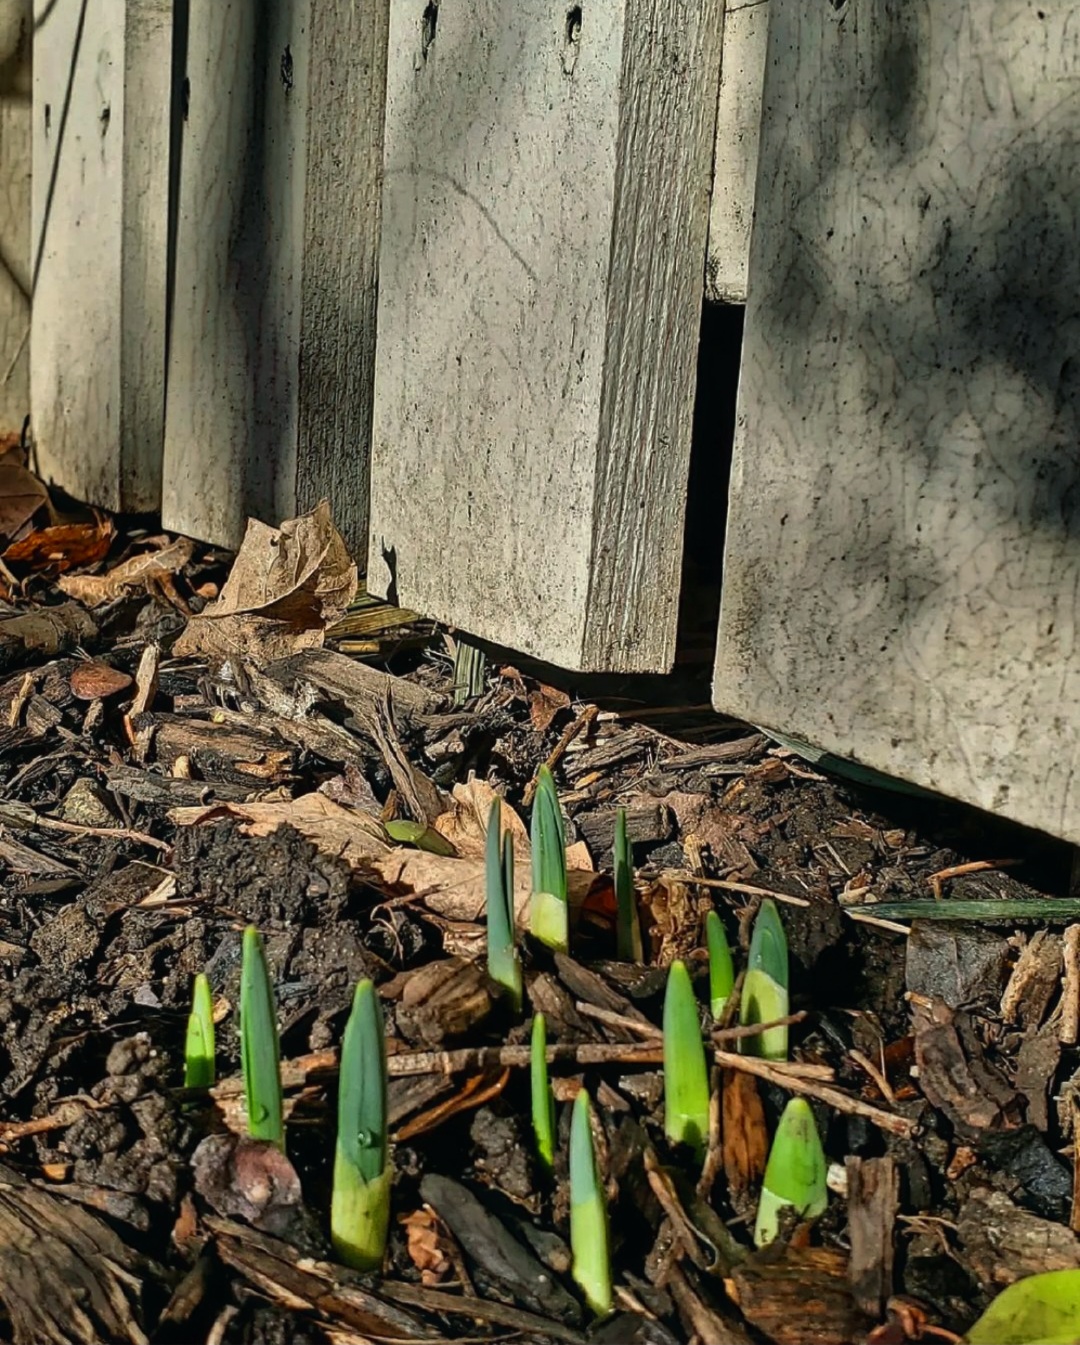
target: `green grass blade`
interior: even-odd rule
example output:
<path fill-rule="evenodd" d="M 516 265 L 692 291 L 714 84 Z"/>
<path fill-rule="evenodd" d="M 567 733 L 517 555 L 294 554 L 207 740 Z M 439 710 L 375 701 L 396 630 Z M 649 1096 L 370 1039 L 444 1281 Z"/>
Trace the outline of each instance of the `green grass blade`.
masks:
<path fill-rule="evenodd" d="M 548 1175 L 553 1171 L 555 1142 L 555 1109 L 546 1056 L 547 1040 L 545 1015 L 541 1012 L 534 1014 L 531 1032 L 530 1053 L 530 1069 L 532 1122 L 539 1161 Z"/>
<path fill-rule="evenodd" d="M 814 1219 L 827 1209 L 827 1164 L 812 1110 L 804 1098 L 791 1098 L 782 1114 L 767 1162 L 754 1231 L 755 1244 L 760 1247 L 775 1239 L 779 1231 L 781 1213 L 791 1206 L 801 1218 Z"/>
<path fill-rule="evenodd" d="M 532 895 L 530 903 L 530 928 L 535 938 L 557 951 L 568 951 L 569 929 L 564 826 L 553 777 L 548 766 L 542 766 L 539 771 L 530 827 L 532 854 Z"/>
<path fill-rule="evenodd" d="M 734 968 L 730 947 L 722 921 L 715 910 L 710 910 L 706 916 L 706 937 L 709 966 L 710 1000 L 710 1011 L 713 1018 L 719 1020 L 723 1014 L 734 985 Z"/>
<path fill-rule="evenodd" d="M 247 1112 L 248 1132 L 252 1138 L 267 1141 L 285 1151 L 279 1043 L 273 992 L 261 937 L 254 926 L 249 926 L 243 934 L 240 1001 L 241 1060 Z"/>
<path fill-rule="evenodd" d="M 514 862 L 512 841 L 509 835 L 501 836 L 501 801 L 494 798 L 489 813 L 485 853 L 486 906 L 488 958 L 488 972 L 491 979 L 505 991 L 514 1011 L 519 1013 L 522 1003 L 522 970 L 515 943 L 515 925 L 513 900 L 514 882 Z"/>
<path fill-rule="evenodd" d="M 598 1177 L 591 1128 L 591 1108 L 587 1092 L 583 1088 L 575 1099 L 572 1112 L 569 1157 L 570 1213 L 570 1233 L 573 1278 L 581 1289 L 589 1307 L 598 1316 L 606 1316 L 612 1309 L 613 1300 L 612 1291 L 606 1192 Z"/>
<path fill-rule="evenodd" d="M 665 1131 L 672 1143 L 688 1145 L 700 1154 L 704 1150 L 708 1135 L 710 1095 L 708 1073 L 697 1003 L 688 971 L 683 961 L 674 961 L 669 970 L 665 997 L 663 1019 L 664 1085 L 665 1095 Z"/>
<path fill-rule="evenodd" d="M 776 904 L 769 898 L 762 903 L 755 920 L 740 1007 L 740 1021 L 744 1025 L 769 1022 L 788 1016 L 789 1008 L 787 941 Z M 786 1060 L 788 1055 L 788 1027 L 773 1027 L 758 1035 L 740 1039 L 741 1053 L 772 1060 Z"/>
<path fill-rule="evenodd" d="M 377 993 L 369 978 L 359 981 L 342 1043 L 339 1077 L 338 1123 L 331 1208 L 331 1239 L 342 1262 L 358 1270 L 373 1270 L 382 1265 L 389 1223 L 392 1171 L 389 1161 L 387 1109 L 387 1078 L 384 1023 Z"/>
<path fill-rule="evenodd" d="M 634 874 L 631 848 L 627 837 L 625 808 L 619 808 L 617 815 L 613 853 L 614 884 L 616 897 L 616 949 L 618 959 L 640 963 L 642 959 L 642 944 L 638 911 L 634 887 Z"/>
<path fill-rule="evenodd" d="M 192 1005 L 188 1020 L 185 1047 L 185 1066 L 184 1087 L 204 1089 L 212 1087 L 215 1081 L 215 1032 L 213 1018 L 213 1001 L 209 982 L 205 974 L 199 972 L 194 979 Z"/>

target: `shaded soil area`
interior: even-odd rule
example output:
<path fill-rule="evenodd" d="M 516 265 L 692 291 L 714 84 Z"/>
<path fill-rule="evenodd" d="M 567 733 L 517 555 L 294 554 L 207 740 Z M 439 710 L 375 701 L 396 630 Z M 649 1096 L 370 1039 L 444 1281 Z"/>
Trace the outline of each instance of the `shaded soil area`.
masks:
<path fill-rule="evenodd" d="M 755 730 L 707 712 L 703 668 L 647 682 L 576 679 L 491 658 L 478 695 L 455 697 L 449 637 L 405 613 L 362 599 L 313 637 L 310 615 L 239 602 L 232 635 L 191 650 L 191 629 L 221 594 L 229 558 L 129 528 L 62 569 L 33 552 L 5 559 L 0 634 L 0 1339 L 236 1342 L 402 1340 L 876 1342 L 956 1339 L 1003 1286 L 1037 1270 L 1080 1266 L 1073 1154 L 1080 989 L 1069 848 L 943 803 L 829 777 Z M 704 1171 L 664 1140 L 659 1032 L 666 966 L 685 958 L 707 1003 L 703 917 L 717 909 L 742 965 L 753 915 L 765 893 L 779 898 L 791 956 L 791 1061 L 777 1064 L 740 1056 L 728 1022 L 701 1021 L 714 1051 L 715 1117 Z M 334 1264 L 327 1239 L 339 1041 L 356 981 L 370 975 L 380 989 L 387 1023 L 395 1177 L 391 1242 L 383 1275 L 361 1277 Z M 536 770 L 551 762 L 567 821 L 575 925 L 568 957 L 525 942 L 526 1011 L 515 1017 L 485 977 L 482 840 L 493 790 L 526 826 Z M 262 931 L 277 994 L 288 1117 L 288 1158 L 245 1141 L 236 1026 L 241 934 L 250 922 Z M 583 1085 L 594 1098 L 600 1166 L 608 1186 L 617 1310 L 593 1324 L 571 1277 L 565 1156 L 570 1100 Z M 810 1098 L 830 1163 L 830 1208 L 820 1220 L 759 1251 L 750 1237 L 770 1136 L 791 1095 Z M 547 1016 L 560 1139 L 552 1178 L 537 1166 L 529 1120 L 527 1033 L 534 1010 Z M 627 808 L 647 955 L 640 966 L 614 960 L 611 852 L 617 807 Z M 183 1043 L 193 975 L 208 973 L 218 1020 L 218 1082 L 208 1099 L 183 1092 Z M 940 919 L 955 901 L 1013 899 L 1016 915 L 991 922 Z M 383 826 L 407 818 L 439 834 L 443 854 L 391 841 Z M 1061 915 L 1024 918 L 1024 901 L 1058 899 Z M 922 901 L 926 917 L 890 915 L 890 903 Z"/>

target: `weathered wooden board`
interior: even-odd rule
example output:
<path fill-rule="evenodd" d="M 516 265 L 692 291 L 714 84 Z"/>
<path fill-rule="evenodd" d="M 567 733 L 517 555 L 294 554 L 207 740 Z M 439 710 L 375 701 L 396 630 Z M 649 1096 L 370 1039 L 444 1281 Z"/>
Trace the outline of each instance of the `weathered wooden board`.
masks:
<path fill-rule="evenodd" d="M 395 3 L 391 10 L 368 586 L 441 621 L 565 667 L 664 670 L 673 654 L 722 30 L 721 0 L 611 0 L 573 5 L 559 1 L 442 0 L 437 4 Z"/>
<path fill-rule="evenodd" d="M 1070 0 L 855 0 L 772 0 L 757 200 L 714 700 L 718 708 L 802 738 L 828 751 L 1080 842 L 1080 612 L 1080 315 L 1080 5 Z"/>
<path fill-rule="evenodd" d="M 769 0 L 725 0 L 724 25 L 706 275 L 706 297 L 713 301 L 742 304 L 746 302 L 750 239 L 757 168 L 762 92 L 765 63 Z"/>
<path fill-rule="evenodd" d="M 268 8 L 259 0 L 192 0 L 187 41 L 188 106 L 182 134 L 175 298 L 170 350 L 165 445 L 164 519 L 169 527 L 222 544 L 237 545 L 249 514 L 274 524 L 330 497 L 336 523 L 355 550 L 365 545 L 382 134 L 388 0 L 280 0 Z"/>
<path fill-rule="evenodd" d="M 0 0 L 0 433 L 19 430 L 29 409 L 30 239 L 31 183 L 31 114 L 30 89 L 32 0 Z"/>
<path fill-rule="evenodd" d="M 38 465 L 43 475 L 85 500 L 113 509 L 148 510 L 159 507 L 164 398 L 172 29 L 172 0 L 90 0 L 77 4 L 34 0 L 33 103 L 31 406 Z"/>

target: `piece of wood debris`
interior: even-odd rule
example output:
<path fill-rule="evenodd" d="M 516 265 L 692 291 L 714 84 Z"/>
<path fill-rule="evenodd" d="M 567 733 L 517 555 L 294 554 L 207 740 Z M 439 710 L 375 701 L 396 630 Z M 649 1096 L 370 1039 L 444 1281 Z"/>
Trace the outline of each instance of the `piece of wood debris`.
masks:
<path fill-rule="evenodd" d="M 7 1167 L 0 1167 L 0 1295 L 15 1345 L 95 1345 L 102 1340 L 148 1345 L 148 1338 L 137 1318 L 138 1291 L 150 1264 L 117 1236 L 110 1226 L 88 1210 L 32 1185 Z"/>
<path fill-rule="evenodd" d="M 1001 1015 L 1005 1022 L 1018 1024 L 1023 1030 L 1034 1030 L 1040 1026 L 1060 980 L 1062 965 L 1062 939 L 1060 935 L 1049 930 L 1039 929 L 1022 950 L 1001 999 Z"/>
<path fill-rule="evenodd" d="M 895 1160 L 890 1156 L 867 1159 L 851 1156 L 846 1158 L 848 1223 L 851 1252 L 848 1273 L 856 1303 L 861 1311 L 872 1320 L 879 1320 L 892 1291 L 894 1258 L 894 1232 L 899 1203 L 899 1174 Z"/>

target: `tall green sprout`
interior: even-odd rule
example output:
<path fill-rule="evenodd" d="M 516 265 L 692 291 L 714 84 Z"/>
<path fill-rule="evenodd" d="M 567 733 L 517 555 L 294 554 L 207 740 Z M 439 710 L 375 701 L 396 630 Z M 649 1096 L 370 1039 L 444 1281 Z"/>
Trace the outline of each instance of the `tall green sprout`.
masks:
<path fill-rule="evenodd" d="M 710 1013 L 715 1021 L 722 1017 L 734 985 L 734 971 L 731 951 L 722 921 L 714 909 L 707 913 L 705 922 L 709 969 L 710 1001 Z"/>
<path fill-rule="evenodd" d="M 790 1206 L 803 1219 L 817 1218 L 827 1207 L 827 1164 L 812 1110 L 804 1098 L 795 1097 L 788 1102 L 779 1122 L 767 1162 L 754 1230 L 754 1241 L 759 1248 L 778 1236 L 782 1212 Z"/>
<path fill-rule="evenodd" d="M 665 1132 L 672 1143 L 688 1145 L 700 1154 L 704 1149 L 708 1138 L 710 1096 L 708 1072 L 696 998 L 686 964 L 676 959 L 669 968 L 663 1014 L 663 1037 L 665 1112 Z"/>
<path fill-rule="evenodd" d="M 531 821 L 530 836 L 532 852 L 532 891 L 530 905 L 530 928 L 534 937 L 556 951 L 568 951 L 569 929 L 564 825 L 553 776 L 545 764 L 539 771 Z"/>
<path fill-rule="evenodd" d="M 553 1168 L 555 1140 L 555 1112 L 554 1099 L 550 1085 L 546 1055 L 547 1041 L 545 1014 L 538 1012 L 534 1015 L 531 1032 L 530 1055 L 531 1110 L 534 1134 L 539 1161 L 546 1172 L 550 1174 Z"/>
<path fill-rule="evenodd" d="M 247 1111 L 248 1131 L 252 1138 L 269 1142 L 285 1151 L 279 1041 L 273 992 L 261 937 L 254 926 L 248 926 L 243 935 L 240 1000 L 241 1061 Z"/>
<path fill-rule="evenodd" d="M 185 1067 L 184 1088 L 206 1089 L 212 1087 L 215 1081 L 215 1036 L 212 993 L 208 979 L 204 973 L 198 973 L 194 979 L 192 1005 L 188 1020 L 185 1044 Z"/>
<path fill-rule="evenodd" d="M 591 1310 L 598 1316 L 606 1316 L 613 1308 L 606 1193 L 598 1175 L 591 1129 L 591 1107 L 587 1092 L 583 1088 L 576 1096 L 572 1109 L 569 1156 L 570 1214 L 570 1234 L 573 1278 L 580 1287 Z"/>
<path fill-rule="evenodd" d="M 514 1012 L 520 1012 L 522 1001 L 522 968 L 515 941 L 514 890 L 514 859 L 512 839 L 508 833 L 501 837 L 501 802 L 497 796 L 492 802 L 489 813 L 486 843 L 486 896 L 488 971 L 490 978 L 505 990 Z"/>
<path fill-rule="evenodd" d="M 640 963 L 642 959 L 642 942 L 634 886 L 634 875 L 631 849 L 627 835 L 625 808 L 620 807 L 617 814 L 613 852 L 614 883 L 616 898 L 616 948 L 618 959 Z"/>
<path fill-rule="evenodd" d="M 339 1082 L 338 1124 L 331 1209 L 331 1241 L 342 1263 L 362 1271 L 378 1270 L 384 1258 L 389 1221 L 392 1172 L 388 1149 L 387 1078 L 384 1025 L 378 996 L 370 979 L 359 981 L 341 1047 Z"/>
<path fill-rule="evenodd" d="M 743 1025 L 767 1023 L 788 1016 L 789 1009 L 787 941 L 776 904 L 769 898 L 762 902 L 755 921 L 743 985 L 739 1019 Z M 742 1053 L 772 1060 L 786 1060 L 788 1053 L 788 1026 L 771 1027 L 760 1034 L 739 1039 Z"/>

